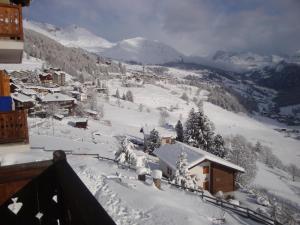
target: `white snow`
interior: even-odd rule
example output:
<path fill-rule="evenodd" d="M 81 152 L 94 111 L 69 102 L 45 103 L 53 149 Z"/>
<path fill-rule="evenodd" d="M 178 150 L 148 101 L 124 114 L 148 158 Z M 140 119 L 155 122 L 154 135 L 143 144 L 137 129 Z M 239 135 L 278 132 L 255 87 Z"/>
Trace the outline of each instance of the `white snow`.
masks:
<path fill-rule="evenodd" d="M 152 178 L 157 179 L 161 179 L 162 177 L 162 171 L 160 170 L 153 170 L 151 174 Z"/>
<path fill-rule="evenodd" d="M 46 36 L 68 47 L 78 47 L 94 52 L 101 52 L 103 49 L 112 47 L 114 44 L 109 42 L 107 40 L 96 35 L 84 28 L 73 25 L 69 26 L 65 28 L 60 28 L 50 24 L 36 22 L 32 21 L 24 20 L 23 25 L 24 23 L 24 28 L 28 29 L 33 30 Z"/>

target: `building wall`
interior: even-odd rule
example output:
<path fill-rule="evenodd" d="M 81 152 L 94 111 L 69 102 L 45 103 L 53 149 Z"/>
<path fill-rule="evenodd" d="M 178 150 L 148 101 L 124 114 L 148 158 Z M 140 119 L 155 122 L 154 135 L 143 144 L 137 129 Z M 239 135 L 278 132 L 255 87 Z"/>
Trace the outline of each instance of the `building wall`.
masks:
<path fill-rule="evenodd" d="M 211 178 L 210 187 L 210 192 L 214 194 L 219 191 L 226 192 L 230 192 L 235 190 L 234 186 L 235 172 L 235 171 L 231 169 L 215 163 L 212 163 L 211 165 L 210 174 Z"/>
<path fill-rule="evenodd" d="M 27 122 L 27 113 L 24 109 L 20 111 L 4 112 L 0 112 L 0 144 L 7 143 L 12 143 L 21 142 L 28 143 L 29 141 Z"/>
<path fill-rule="evenodd" d="M 164 162 L 164 161 L 160 159 L 159 162 L 160 168 L 165 176 L 169 178 L 173 178 L 173 177 L 175 174 L 176 170 L 175 170 L 168 166 L 168 164 Z"/>
<path fill-rule="evenodd" d="M 193 175 L 197 176 L 198 180 L 198 186 L 202 188 L 204 188 L 204 182 L 210 182 L 210 162 L 206 161 L 207 162 L 203 162 L 190 169 L 190 174 Z M 203 167 L 207 167 L 206 166 L 208 167 L 208 173 L 206 174 L 203 173 Z"/>
<path fill-rule="evenodd" d="M 10 78 L 5 72 L 0 70 L 0 96 L 10 96 Z"/>

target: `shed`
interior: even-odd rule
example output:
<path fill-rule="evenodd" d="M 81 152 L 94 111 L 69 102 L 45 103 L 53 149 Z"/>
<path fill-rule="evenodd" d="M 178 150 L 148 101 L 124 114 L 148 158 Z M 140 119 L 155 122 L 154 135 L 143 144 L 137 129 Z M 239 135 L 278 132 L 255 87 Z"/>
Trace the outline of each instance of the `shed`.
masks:
<path fill-rule="evenodd" d="M 71 121 L 70 122 L 74 127 L 78 128 L 82 128 L 86 129 L 88 125 L 88 119 L 84 118 L 76 118 Z"/>
<path fill-rule="evenodd" d="M 183 152 L 185 152 L 187 156 L 188 167 L 191 175 L 193 176 L 197 176 L 198 180 L 198 186 L 203 189 L 207 190 L 214 194 L 219 191 L 230 192 L 235 190 L 235 179 L 236 173 L 241 172 L 245 172 L 243 168 L 230 162 L 223 159 L 198 148 L 195 148 L 177 141 L 174 145 L 163 145 L 159 148 L 154 150 L 153 154 L 157 156 L 159 160 L 160 167 L 166 177 L 173 178 L 175 174 L 176 170 L 176 162 L 179 156 Z"/>

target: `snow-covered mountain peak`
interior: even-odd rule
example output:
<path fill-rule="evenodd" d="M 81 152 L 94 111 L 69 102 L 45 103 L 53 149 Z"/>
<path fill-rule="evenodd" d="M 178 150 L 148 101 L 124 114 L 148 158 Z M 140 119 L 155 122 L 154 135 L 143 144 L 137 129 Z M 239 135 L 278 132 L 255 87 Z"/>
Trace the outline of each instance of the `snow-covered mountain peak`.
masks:
<path fill-rule="evenodd" d="M 90 51 L 99 52 L 106 48 L 111 48 L 114 44 L 101 37 L 98 36 L 85 28 L 75 25 L 71 25 L 64 28 L 60 28 L 50 24 L 36 22 L 32 21 L 24 20 L 24 26 L 26 29 L 30 29 L 43 34 L 49 37 L 66 46 L 71 47 L 79 47 Z"/>
<path fill-rule="evenodd" d="M 113 58 L 120 60 L 127 61 L 133 61 L 146 64 L 161 64 L 169 62 L 179 61 L 184 56 L 173 48 L 163 43 L 156 40 L 155 41 L 151 40 L 141 37 L 137 37 L 135 38 L 128 39 L 118 42 L 114 47 L 110 48 L 103 52 L 104 55 L 108 57 Z"/>

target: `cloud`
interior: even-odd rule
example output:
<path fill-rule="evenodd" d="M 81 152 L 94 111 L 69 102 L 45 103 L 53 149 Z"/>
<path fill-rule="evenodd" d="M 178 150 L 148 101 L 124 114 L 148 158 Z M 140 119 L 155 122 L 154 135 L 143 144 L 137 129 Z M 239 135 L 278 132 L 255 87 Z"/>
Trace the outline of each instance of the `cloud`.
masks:
<path fill-rule="evenodd" d="M 300 49 L 300 4 L 299 0 L 214 0 L 113 0 L 109 1 L 99 0 L 80 1 L 76 0 L 55 0 L 49 1 L 45 0 L 33 1 L 30 11 L 30 17 L 35 20 L 63 25 L 76 24 L 83 26 L 112 41 L 139 36 L 162 41 L 187 54 L 196 54 L 200 55 L 211 54 L 220 49 L 232 51 L 251 51 L 268 54 L 275 53 L 289 53 Z"/>

